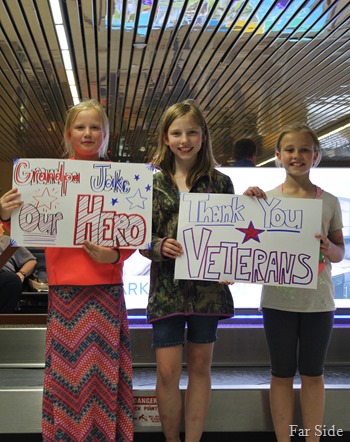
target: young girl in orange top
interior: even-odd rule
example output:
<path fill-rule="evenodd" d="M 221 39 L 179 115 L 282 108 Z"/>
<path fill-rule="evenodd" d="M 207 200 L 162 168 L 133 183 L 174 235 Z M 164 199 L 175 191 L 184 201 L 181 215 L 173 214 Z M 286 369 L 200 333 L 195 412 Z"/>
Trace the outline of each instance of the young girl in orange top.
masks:
<path fill-rule="evenodd" d="M 46 261 L 49 286 L 49 300 L 46 345 L 42 426 L 43 440 L 48 442 L 60 440 L 79 441 L 98 440 L 132 442 L 133 438 L 133 411 L 132 370 L 129 333 L 122 281 L 123 263 L 134 251 L 102 247 L 85 240 L 83 248 L 46 248 Z M 109 138 L 109 122 L 104 110 L 96 100 L 86 100 L 68 110 L 64 134 L 66 156 L 79 160 L 99 161 L 105 157 Z M 0 199 L 0 214 L 2 219 L 8 221 L 13 210 L 17 209 L 23 202 L 17 189 L 12 189 Z"/>

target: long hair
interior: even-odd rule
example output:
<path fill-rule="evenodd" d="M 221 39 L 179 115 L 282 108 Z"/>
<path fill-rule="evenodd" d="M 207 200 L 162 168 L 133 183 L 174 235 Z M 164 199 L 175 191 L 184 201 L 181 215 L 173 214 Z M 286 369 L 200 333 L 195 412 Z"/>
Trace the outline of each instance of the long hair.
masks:
<path fill-rule="evenodd" d="M 290 133 L 296 132 L 309 134 L 313 140 L 314 148 L 318 155 L 312 167 L 317 167 L 321 160 L 322 156 L 322 151 L 320 146 L 320 142 L 316 134 L 310 127 L 303 123 L 297 123 L 289 125 L 282 128 L 282 129 L 277 140 L 276 149 L 277 152 L 281 152 L 281 142 L 284 136 Z M 281 166 L 280 162 L 276 158 L 276 165 L 280 167 Z"/>
<path fill-rule="evenodd" d="M 64 157 L 74 157 L 75 153 L 72 145 L 70 139 L 70 132 L 75 120 L 77 116 L 80 112 L 93 109 L 97 111 L 101 119 L 102 135 L 103 140 L 99 150 L 99 155 L 102 159 L 107 157 L 107 151 L 109 140 L 109 120 L 105 111 L 101 104 L 97 100 L 93 99 L 86 99 L 75 105 L 69 108 L 67 112 L 64 130 Z"/>
<path fill-rule="evenodd" d="M 177 119 L 185 116 L 193 119 L 201 128 L 203 135 L 203 139 L 202 146 L 198 153 L 198 157 L 195 165 L 188 175 L 186 181 L 187 186 L 191 187 L 196 180 L 200 177 L 207 174 L 212 178 L 214 169 L 217 164 L 214 157 L 213 152 L 211 139 L 208 127 L 202 112 L 196 104 L 190 100 L 186 100 L 182 102 L 176 103 L 170 107 L 163 113 L 160 124 L 158 144 L 155 154 L 152 161 L 157 168 L 173 176 L 175 173 L 175 157 L 169 147 L 165 142 L 165 138 L 172 123 Z"/>

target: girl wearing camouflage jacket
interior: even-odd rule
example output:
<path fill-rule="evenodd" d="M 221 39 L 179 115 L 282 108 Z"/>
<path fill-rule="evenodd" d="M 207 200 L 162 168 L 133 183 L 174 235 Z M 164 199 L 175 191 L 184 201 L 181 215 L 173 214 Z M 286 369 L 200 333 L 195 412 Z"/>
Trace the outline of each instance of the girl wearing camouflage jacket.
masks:
<path fill-rule="evenodd" d="M 175 259 L 183 253 L 181 245 L 176 239 L 179 208 L 179 192 L 223 193 L 234 194 L 234 189 L 230 178 L 215 169 L 215 163 L 208 126 L 199 108 L 191 100 L 175 104 L 166 110 L 162 118 L 158 146 L 154 159 L 154 164 L 160 171 L 154 175 L 153 204 L 152 249 L 139 251 L 145 256 L 152 260 L 150 292 L 147 310 L 148 320 L 153 325 L 153 340 L 152 345 L 155 349 L 157 365 L 157 376 L 156 393 L 161 423 L 167 442 L 180 442 L 179 434 L 182 415 L 182 400 L 179 385 L 182 367 L 185 328 L 187 328 L 186 358 L 188 377 L 188 382 L 185 399 L 185 442 L 200 441 L 204 426 L 211 394 L 211 366 L 213 349 L 219 319 L 230 318 L 234 312 L 233 302 L 231 292 L 225 283 L 201 281 L 174 280 Z M 245 195 L 258 196 L 261 189 L 253 187 L 246 190 Z"/>

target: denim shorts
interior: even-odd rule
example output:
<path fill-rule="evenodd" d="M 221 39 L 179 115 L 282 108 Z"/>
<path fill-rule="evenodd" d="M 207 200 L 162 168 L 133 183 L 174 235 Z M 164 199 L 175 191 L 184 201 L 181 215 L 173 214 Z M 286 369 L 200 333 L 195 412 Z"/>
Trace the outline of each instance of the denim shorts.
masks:
<path fill-rule="evenodd" d="M 215 342 L 217 338 L 216 334 L 218 325 L 219 318 L 216 316 L 202 316 L 192 315 L 188 316 L 182 315 L 177 315 L 171 317 L 157 320 L 152 323 L 153 329 L 153 338 L 152 347 L 170 347 L 180 345 L 184 345 L 185 341 L 185 332 L 187 329 L 187 340 L 194 343 L 202 344 Z"/>

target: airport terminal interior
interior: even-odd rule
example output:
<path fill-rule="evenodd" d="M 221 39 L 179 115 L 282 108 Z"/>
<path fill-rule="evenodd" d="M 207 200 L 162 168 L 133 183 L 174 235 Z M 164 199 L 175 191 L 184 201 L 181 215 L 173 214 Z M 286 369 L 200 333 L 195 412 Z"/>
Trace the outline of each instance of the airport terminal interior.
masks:
<path fill-rule="evenodd" d="M 112 162 L 139 166 L 150 163 L 156 148 L 161 115 L 172 104 L 188 99 L 193 100 L 202 110 L 208 124 L 218 169 L 230 176 L 239 196 L 252 184 L 267 190 L 281 183 L 281 169 L 275 166 L 275 150 L 278 134 L 285 125 L 301 122 L 311 127 L 320 139 L 322 160 L 311 176 L 319 186 L 337 196 L 341 205 L 345 246 L 345 258 L 332 268 L 336 309 L 334 326 L 325 368 L 326 408 L 321 440 L 350 441 L 350 74 L 350 1 L 344 0 L 0 0 L 0 196 L 13 187 L 13 169 L 20 159 L 60 160 L 63 153 L 63 130 L 67 109 L 86 98 L 96 98 L 106 109 L 110 127 L 109 158 Z M 259 305 L 261 284 L 237 283 L 230 287 L 235 306 L 235 316 L 220 322 L 212 367 L 212 396 L 202 442 L 223 441 L 276 441 L 269 406 L 270 364 Z M 48 295 L 44 249 L 37 245 L 30 248 L 39 260 L 35 282 L 25 281 L 21 298 L 14 314 L 0 314 L 0 442 L 41 442 L 41 418 Z M 146 318 L 149 283 L 149 261 L 137 252 L 126 261 L 124 269 L 124 288 L 131 338 L 133 373 L 135 442 L 163 441 L 155 393 L 156 365 L 151 343 L 152 329 Z M 232 144 L 247 136 L 257 144 L 256 168 L 236 168 Z M 294 386 L 296 410 L 295 423 L 302 429 L 299 401 L 301 380 L 297 375 Z M 180 387 L 184 396 L 186 382 L 186 359 Z M 294 434 L 291 440 L 304 440 L 301 434 Z"/>

